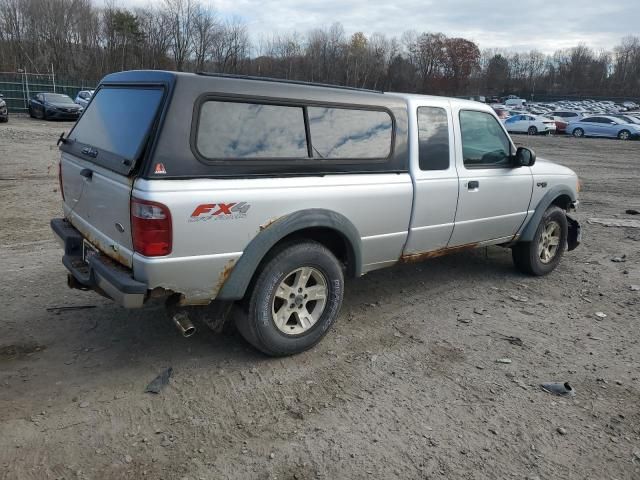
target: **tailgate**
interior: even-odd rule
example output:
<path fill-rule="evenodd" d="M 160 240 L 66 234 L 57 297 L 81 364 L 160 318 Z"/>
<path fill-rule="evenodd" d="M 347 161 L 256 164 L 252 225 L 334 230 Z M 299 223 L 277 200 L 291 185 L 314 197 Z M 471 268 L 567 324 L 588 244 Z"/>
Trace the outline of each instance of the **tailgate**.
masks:
<path fill-rule="evenodd" d="M 151 138 L 164 97 L 164 89 L 160 87 L 128 85 L 109 86 L 105 85 L 97 90 L 83 114 L 61 147 L 62 155 L 60 168 L 65 218 L 91 243 L 105 254 L 122 264 L 131 267 L 133 254 L 130 215 L 130 199 L 137 163 L 146 150 Z"/>
<path fill-rule="evenodd" d="M 104 253 L 120 263 L 131 268 L 133 251 L 130 224 L 130 201 L 132 177 L 120 175 L 64 152 L 61 159 L 61 172 L 64 195 L 64 214 L 73 226 L 90 242 Z"/>

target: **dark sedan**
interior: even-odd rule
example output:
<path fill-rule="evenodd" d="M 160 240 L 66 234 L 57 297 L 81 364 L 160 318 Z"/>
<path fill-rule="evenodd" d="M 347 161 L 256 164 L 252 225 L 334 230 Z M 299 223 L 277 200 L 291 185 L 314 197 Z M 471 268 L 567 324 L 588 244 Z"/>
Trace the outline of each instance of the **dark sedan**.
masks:
<path fill-rule="evenodd" d="M 6 102 L 3 98 L 3 94 L 0 94 L 0 122 L 8 122 L 8 108 L 6 104 Z"/>
<path fill-rule="evenodd" d="M 68 120 L 77 120 L 84 109 L 75 103 L 69 96 L 63 94 L 51 93 L 36 93 L 29 100 L 29 114 L 32 118 Z"/>

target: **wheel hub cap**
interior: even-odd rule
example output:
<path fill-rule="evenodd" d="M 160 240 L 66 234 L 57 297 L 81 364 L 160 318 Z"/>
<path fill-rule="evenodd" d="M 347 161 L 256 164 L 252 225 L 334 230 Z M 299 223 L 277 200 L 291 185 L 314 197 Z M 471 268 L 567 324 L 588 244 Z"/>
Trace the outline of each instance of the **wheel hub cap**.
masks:
<path fill-rule="evenodd" d="M 554 221 L 550 221 L 545 227 L 541 234 L 538 246 L 538 253 L 541 263 L 547 264 L 553 260 L 557 254 L 560 243 L 560 235 L 561 229 L 559 224 Z"/>
<path fill-rule="evenodd" d="M 312 267 L 301 267 L 285 275 L 275 293 L 272 303 L 272 318 L 277 328 L 283 333 L 289 335 L 295 335 L 303 333 L 310 329 L 320 318 L 326 306 L 328 291 L 327 282 L 323 274 L 318 270 Z"/>

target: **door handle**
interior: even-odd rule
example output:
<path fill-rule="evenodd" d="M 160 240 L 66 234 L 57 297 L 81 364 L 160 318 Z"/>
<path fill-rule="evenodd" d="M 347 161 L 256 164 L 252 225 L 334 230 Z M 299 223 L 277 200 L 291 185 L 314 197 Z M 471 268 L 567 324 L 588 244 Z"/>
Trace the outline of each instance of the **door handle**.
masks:
<path fill-rule="evenodd" d="M 467 183 L 468 190 L 477 190 L 479 187 L 479 181 L 475 180 L 472 180 Z"/>

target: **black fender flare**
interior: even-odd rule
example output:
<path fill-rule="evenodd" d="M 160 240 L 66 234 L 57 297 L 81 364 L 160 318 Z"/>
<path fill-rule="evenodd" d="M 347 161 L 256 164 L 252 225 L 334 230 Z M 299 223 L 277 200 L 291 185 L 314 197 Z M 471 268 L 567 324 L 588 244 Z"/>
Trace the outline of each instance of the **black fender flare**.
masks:
<path fill-rule="evenodd" d="M 536 231 L 544 213 L 555 200 L 562 195 L 566 195 L 570 198 L 572 203 L 576 201 L 576 196 L 574 192 L 566 186 L 562 185 L 556 185 L 549 190 L 542 198 L 536 207 L 535 212 L 524 227 L 518 241 L 529 242 L 533 240 Z"/>
<path fill-rule="evenodd" d="M 352 262 L 351 271 L 353 275 L 358 276 L 362 273 L 362 258 L 361 239 L 358 231 L 351 221 L 344 216 L 333 211 L 322 209 L 305 209 L 279 218 L 270 224 L 251 240 L 234 266 L 229 276 L 216 297 L 217 300 L 238 300 L 243 298 L 253 276 L 262 261 L 271 249 L 282 239 L 296 232 L 309 228 L 327 228 L 333 230 L 342 236 L 350 250 L 349 257 Z"/>

